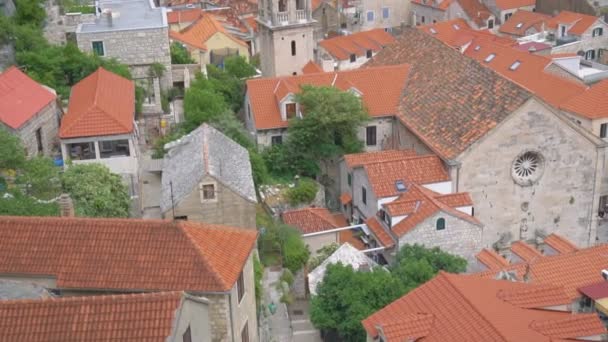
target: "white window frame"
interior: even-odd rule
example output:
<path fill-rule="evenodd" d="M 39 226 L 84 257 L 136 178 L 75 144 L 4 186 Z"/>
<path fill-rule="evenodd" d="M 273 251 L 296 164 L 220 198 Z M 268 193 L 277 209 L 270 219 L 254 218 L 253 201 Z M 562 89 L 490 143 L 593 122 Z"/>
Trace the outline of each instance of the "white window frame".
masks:
<path fill-rule="evenodd" d="M 105 44 L 106 43 L 102 40 L 93 40 L 95 41 L 91 41 L 91 50 L 93 54 L 96 54 L 96 52 L 94 48 L 94 43 L 101 43 L 103 51 L 103 53 L 102 55 L 98 55 L 96 56 L 103 57 L 107 56 L 107 52 Z"/>
<path fill-rule="evenodd" d="M 199 183 L 199 187 L 200 199 L 201 203 L 213 203 L 218 201 L 218 193 L 217 182 L 201 182 Z M 214 189 L 214 198 L 210 199 L 205 199 L 204 196 L 204 187 L 209 185 L 213 185 Z"/>

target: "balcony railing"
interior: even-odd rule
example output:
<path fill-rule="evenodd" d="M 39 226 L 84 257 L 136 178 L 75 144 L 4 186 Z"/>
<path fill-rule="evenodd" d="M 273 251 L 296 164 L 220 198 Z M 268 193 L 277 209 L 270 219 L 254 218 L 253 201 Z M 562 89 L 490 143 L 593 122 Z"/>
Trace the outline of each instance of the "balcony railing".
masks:
<path fill-rule="evenodd" d="M 276 22 L 277 24 L 281 24 L 289 22 L 289 17 L 288 12 L 278 12 L 276 15 Z"/>
<path fill-rule="evenodd" d="M 304 10 L 296 10 L 296 21 L 303 21 L 307 20 L 306 11 Z"/>

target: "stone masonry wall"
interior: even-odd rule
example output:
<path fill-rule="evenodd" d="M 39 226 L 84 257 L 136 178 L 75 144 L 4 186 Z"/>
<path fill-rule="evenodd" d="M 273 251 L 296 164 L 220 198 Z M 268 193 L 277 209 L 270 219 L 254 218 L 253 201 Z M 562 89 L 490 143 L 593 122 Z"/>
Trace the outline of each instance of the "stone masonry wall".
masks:
<path fill-rule="evenodd" d="M 50 156 L 53 150 L 53 146 L 57 145 L 58 127 L 58 116 L 59 111 L 55 99 L 40 112 L 29 120 L 16 132 L 21 139 L 27 151 L 28 156 L 33 156 L 38 154 L 38 148 L 36 136 L 36 130 L 41 129 L 43 153 L 46 156 Z"/>
<path fill-rule="evenodd" d="M 498 240 L 503 233 L 511 233 L 513 240 L 533 239 L 535 230 L 543 230 L 547 233 L 557 232 L 583 248 L 595 241 L 597 214 L 603 158 L 596 147 L 594 138 L 585 135 L 551 112 L 537 101 L 531 100 L 479 142 L 458 158 L 462 163 L 458 187 L 459 191 L 466 191 L 470 193 L 475 204 L 475 216 L 485 225 L 482 244 L 487 247 Z M 526 151 L 535 151 L 543 155 L 542 176 L 530 186 L 522 186 L 515 182 L 512 173 L 513 163 L 517 156 Z"/>
<path fill-rule="evenodd" d="M 228 305 L 228 296 L 224 294 L 204 294 L 204 297 L 209 300 L 209 314 L 212 342 L 226 342 L 231 340 L 229 328 L 230 320 L 230 315 Z"/>

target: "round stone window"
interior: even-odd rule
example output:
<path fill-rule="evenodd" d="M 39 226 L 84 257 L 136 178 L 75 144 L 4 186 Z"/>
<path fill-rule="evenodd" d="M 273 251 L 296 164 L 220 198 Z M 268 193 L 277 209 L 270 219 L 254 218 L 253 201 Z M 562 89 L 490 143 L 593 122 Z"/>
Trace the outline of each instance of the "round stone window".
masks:
<path fill-rule="evenodd" d="M 521 154 L 513 161 L 512 170 L 512 176 L 516 183 L 523 186 L 528 186 L 539 180 L 543 173 L 544 169 L 544 159 L 540 153 L 533 151 L 528 151 Z"/>

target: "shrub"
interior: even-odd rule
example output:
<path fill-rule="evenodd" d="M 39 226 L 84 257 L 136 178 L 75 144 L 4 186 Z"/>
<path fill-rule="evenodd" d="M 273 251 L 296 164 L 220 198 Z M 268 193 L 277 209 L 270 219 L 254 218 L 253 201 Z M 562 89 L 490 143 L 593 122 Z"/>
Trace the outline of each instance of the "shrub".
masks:
<path fill-rule="evenodd" d="M 283 265 L 294 274 L 298 272 L 307 262 L 310 255 L 310 252 L 304 242 L 299 231 L 289 226 L 281 225 L 279 229 L 279 236 L 282 242 Z"/>
<path fill-rule="evenodd" d="M 318 185 L 314 180 L 307 178 L 301 178 L 294 187 L 289 189 L 286 194 L 289 201 L 291 205 L 297 205 L 303 203 L 308 203 L 314 200 L 316 196 L 318 189 Z"/>
<path fill-rule="evenodd" d="M 264 268 L 258 257 L 256 257 L 258 256 L 254 257 L 254 264 L 253 262 L 254 270 L 255 293 L 256 301 L 256 303 L 259 308 L 261 301 L 263 293 L 263 289 L 262 280 L 263 276 Z"/>
<path fill-rule="evenodd" d="M 173 42 L 170 46 L 171 62 L 173 64 L 194 64 L 195 62 L 191 57 L 187 49 L 181 44 L 177 42 Z"/>
<path fill-rule="evenodd" d="M 285 282 L 290 286 L 292 285 L 294 281 L 294 277 L 292 272 L 288 269 L 284 269 L 284 270 L 280 278 L 280 280 Z"/>

